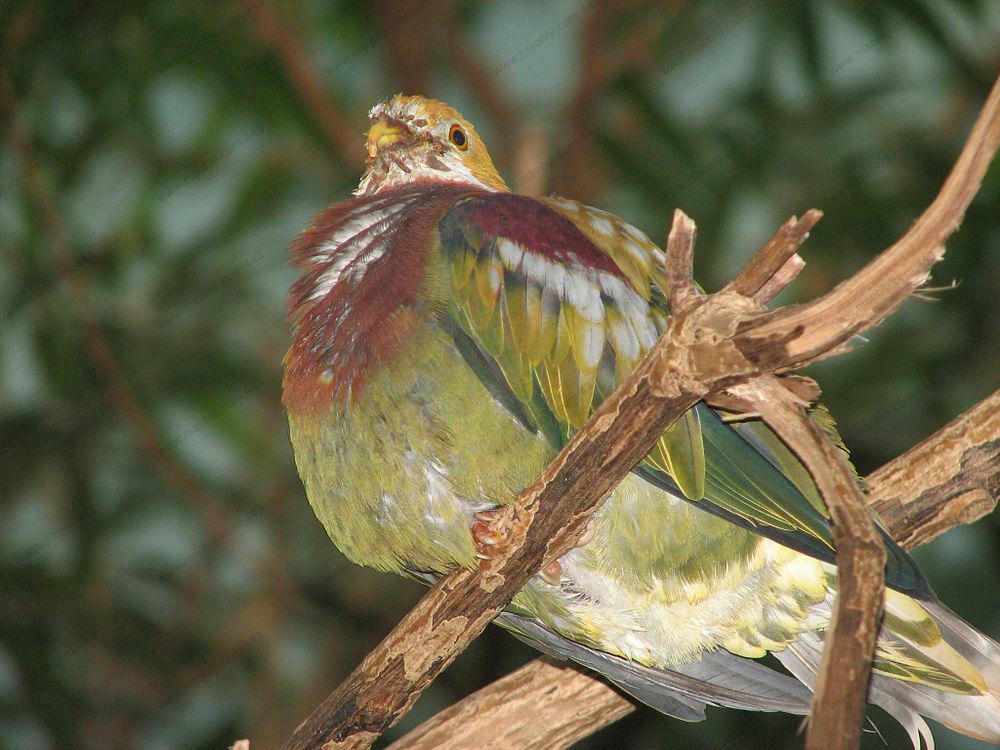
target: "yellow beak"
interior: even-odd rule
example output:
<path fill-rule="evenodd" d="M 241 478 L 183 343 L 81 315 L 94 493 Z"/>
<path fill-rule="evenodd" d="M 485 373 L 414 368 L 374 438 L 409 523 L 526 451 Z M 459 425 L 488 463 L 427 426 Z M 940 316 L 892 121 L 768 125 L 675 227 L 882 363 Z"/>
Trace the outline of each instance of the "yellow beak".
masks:
<path fill-rule="evenodd" d="M 368 131 L 367 140 L 367 145 L 369 157 L 374 157 L 379 149 L 386 147 L 396 142 L 401 139 L 404 133 L 403 129 L 397 125 L 390 124 L 384 120 L 380 119 L 374 123 Z"/>

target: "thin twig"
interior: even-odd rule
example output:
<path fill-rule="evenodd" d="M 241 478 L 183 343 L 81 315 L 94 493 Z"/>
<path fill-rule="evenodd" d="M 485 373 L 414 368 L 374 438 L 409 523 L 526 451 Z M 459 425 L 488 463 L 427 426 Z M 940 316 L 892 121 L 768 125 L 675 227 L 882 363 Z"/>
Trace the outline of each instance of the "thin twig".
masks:
<path fill-rule="evenodd" d="M 217 497 L 177 462 L 160 437 L 157 426 L 143 408 L 130 383 L 120 367 L 99 319 L 91 306 L 88 280 L 76 269 L 64 224 L 36 161 L 32 145 L 17 118 L 18 98 L 6 70 L 0 72 L 0 105 L 11 113 L 7 129 L 8 140 L 21 161 L 27 193 L 37 213 L 52 250 L 52 264 L 58 276 L 66 282 L 70 300 L 81 326 L 84 349 L 114 409 L 134 431 L 140 448 L 160 478 L 180 496 L 201 520 L 215 542 L 227 536 L 231 527 L 224 510 Z"/>
<path fill-rule="evenodd" d="M 786 287 L 805 263 L 800 259 L 796 263 L 797 251 L 808 237 L 811 230 L 822 217 L 822 212 L 816 209 L 809 209 L 801 219 L 792 217 L 768 240 L 755 257 L 755 261 L 744 267 L 724 289 L 728 291 L 732 291 L 765 303 L 775 296 L 768 287 L 774 276 L 780 276 Z"/>
<path fill-rule="evenodd" d="M 666 246 L 666 256 L 671 259 L 664 269 L 665 292 L 672 312 L 676 314 L 688 308 L 699 295 L 698 289 L 693 280 L 693 250 L 696 234 L 695 223 L 679 209 L 675 209 L 671 229 L 668 235 Z"/>
<path fill-rule="evenodd" d="M 348 125 L 334 104 L 333 98 L 322 82 L 316 70 L 307 57 L 304 44 L 295 30 L 282 19 L 277 11 L 268 0 L 243 0 L 243 4 L 255 27 L 258 35 L 274 52 L 302 101 L 338 156 L 353 169 L 360 169 L 363 165 L 361 135 Z"/>
<path fill-rule="evenodd" d="M 793 254 L 753 296 L 753 299 L 761 304 L 769 303 L 794 281 L 805 266 L 805 260 L 797 254 Z"/>

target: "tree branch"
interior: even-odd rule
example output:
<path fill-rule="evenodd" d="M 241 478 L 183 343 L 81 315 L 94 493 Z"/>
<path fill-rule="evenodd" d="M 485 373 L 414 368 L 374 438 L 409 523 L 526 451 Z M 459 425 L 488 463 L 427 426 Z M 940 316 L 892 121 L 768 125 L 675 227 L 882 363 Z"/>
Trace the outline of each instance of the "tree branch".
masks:
<path fill-rule="evenodd" d="M 200 520 L 211 536 L 213 543 L 225 539 L 232 527 L 224 506 L 214 492 L 205 486 L 178 461 L 164 442 L 154 421 L 145 410 L 127 376 L 122 370 L 100 319 L 92 306 L 90 281 L 77 269 L 67 232 L 54 198 L 45 182 L 30 139 L 18 120 L 19 100 L 7 70 L 0 68 L 0 108 L 11 112 L 6 137 L 21 162 L 27 196 L 37 214 L 40 226 L 49 244 L 51 265 L 57 276 L 65 282 L 69 298 L 81 327 L 81 335 L 84 351 L 113 409 L 133 431 L 140 449 L 160 479 L 180 497 Z M 31 19 L 26 17 L 20 30 L 25 31 Z"/>
<path fill-rule="evenodd" d="M 525 750 L 555 750 L 566 747 L 634 711 L 632 703 L 598 679 L 586 678 L 573 667 L 541 658 L 531 662 L 444 710 L 391 745 L 386 750 L 433 750 L 444 747 L 507 747 Z"/>
<path fill-rule="evenodd" d="M 804 265 L 804 261 L 797 255 L 797 251 L 808 237 L 811 230 L 822 217 L 822 212 L 816 209 L 810 209 L 800 220 L 793 216 L 771 237 L 757 255 L 757 263 L 749 264 L 726 286 L 726 290 L 735 292 L 755 299 L 762 304 L 766 304 L 794 278 Z"/>
<path fill-rule="evenodd" d="M 833 617 L 825 636 L 806 737 L 806 750 L 822 750 L 858 747 L 876 643 L 880 625 L 887 553 L 845 454 L 826 437 L 806 413 L 808 403 L 799 401 L 774 378 L 761 377 L 732 389 L 751 402 L 771 429 L 796 452 L 812 476 L 830 513 L 837 556 L 838 584 Z"/>
<path fill-rule="evenodd" d="M 958 524 L 971 523 L 993 511 L 1000 496 L 1000 390 L 996 392 L 908 451 L 867 477 L 868 499 L 885 522 L 896 540 L 905 548 L 910 549 L 925 543 Z"/>
<path fill-rule="evenodd" d="M 767 314 L 755 300 L 730 291 L 694 299 L 687 310 L 674 311 L 663 336 L 627 380 L 599 408 L 533 484 L 495 515 L 492 524 L 502 539 L 478 570 L 457 569 L 441 580 L 323 704 L 295 732 L 287 748 L 366 748 L 407 710 L 422 691 L 511 599 L 532 574 L 573 547 L 594 510 L 678 417 L 706 395 L 762 375 L 787 370 L 816 359 L 882 320 L 925 280 L 932 264 L 942 256 L 942 243 L 957 226 L 1000 140 L 1000 81 L 994 87 L 962 153 L 938 198 L 903 238 L 851 278 L 814 303 Z M 840 566 L 855 564 L 841 559 Z"/>
<path fill-rule="evenodd" d="M 671 229 L 668 235 L 666 246 L 666 256 L 669 260 L 664 270 L 664 289 L 671 310 L 675 315 L 690 308 L 701 295 L 693 279 L 693 254 L 696 231 L 695 223 L 681 211 L 676 209 L 673 216 Z"/>
<path fill-rule="evenodd" d="M 847 341 L 853 336 L 878 324 L 928 278 L 930 267 L 944 256 L 944 242 L 958 227 L 969 203 L 977 191 L 1000 141 L 1000 87 L 995 83 L 957 161 L 936 198 L 901 239 L 850 278 L 819 299 L 807 305 L 790 306 L 773 312 L 768 323 L 756 323 L 752 337 L 766 342 L 771 336 L 784 336 L 790 327 L 803 332 L 788 343 L 787 355 L 799 365 L 821 358 L 832 349 L 831 340 Z"/>
<path fill-rule="evenodd" d="M 304 44 L 294 29 L 284 22 L 269 0 L 243 0 L 243 4 L 248 15 L 253 22 L 258 36 L 274 52 L 303 103 L 339 158 L 346 164 L 358 170 L 363 166 L 361 142 L 361 134 L 347 125 L 306 54 Z"/>

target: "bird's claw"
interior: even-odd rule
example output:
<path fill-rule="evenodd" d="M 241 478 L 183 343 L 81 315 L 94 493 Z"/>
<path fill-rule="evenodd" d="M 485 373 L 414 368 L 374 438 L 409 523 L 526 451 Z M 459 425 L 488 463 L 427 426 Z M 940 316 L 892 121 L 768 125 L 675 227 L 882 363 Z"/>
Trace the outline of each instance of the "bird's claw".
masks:
<path fill-rule="evenodd" d="M 475 554 L 476 558 L 482 561 L 487 561 L 493 559 L 489 551 L 502 540 L 502 536 L 491 527 L 491 523 L 495 518 L 499 509 L 475 512 L 474 516 L 476 520 L 471 527 L 471 532 L 476 549 Z M 563 571 L 563 565 L 557 560 L 553 560 L 544 566 L 538 573 L 538 577 L 552 586 L 558 586 L 561 582 Z M 587 522 L 575 546 L 577 548 L 585 546 L 593 539 L 596 533 L 596 522 L 591 517 Z"/>
<path fill-rule="evenodd" d="M 584 529 L 575 546 L 575 548 L 583 547 L 591 541 L 592 541 L 596 533 L 596 523 L 592 515 L 587 521 Z"/>
<path fill-rule="evenodd" d="M 490 549 L 502 540 L 502 536 L 490 526 L 498 511 L 499 510 L 479 511 L 474 514 L 475 521 L 470 528 L 476 550 L 476 557 L 481 560 L 489 560 L 493 558 L 489 553 Z"/>
<path fill-rule="evenodd" d="M 553 560 L 542 568 L 538 574 L 541 579 L 552 586 L 559 586 L 562 576 L 562 564 L 557 560 Z"/>

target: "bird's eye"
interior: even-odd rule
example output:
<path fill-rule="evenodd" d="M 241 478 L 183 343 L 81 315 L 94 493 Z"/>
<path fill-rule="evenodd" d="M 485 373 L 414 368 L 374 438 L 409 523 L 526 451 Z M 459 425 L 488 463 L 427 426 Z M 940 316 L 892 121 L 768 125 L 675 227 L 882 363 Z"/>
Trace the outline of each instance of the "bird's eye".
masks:
<path fill-rule="evenodd" d="M 468 141 L 464 130 L 457 124 L 453 124 L 450 129 L 449 134 L 449 140 L 461 150 L 465 151 L 468 147 Z"/>

